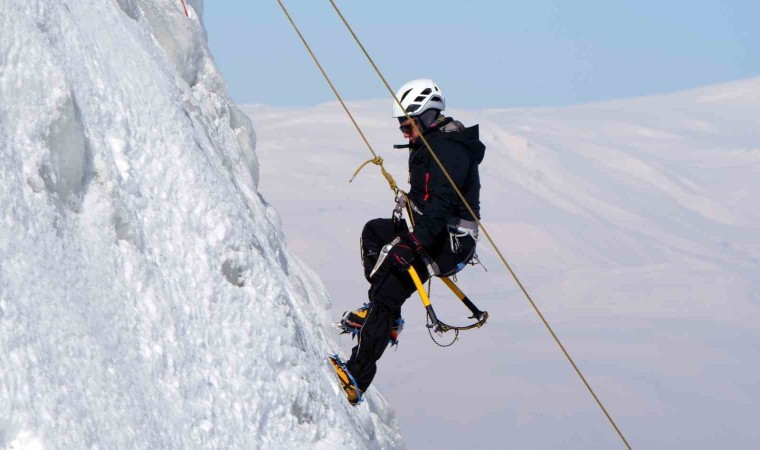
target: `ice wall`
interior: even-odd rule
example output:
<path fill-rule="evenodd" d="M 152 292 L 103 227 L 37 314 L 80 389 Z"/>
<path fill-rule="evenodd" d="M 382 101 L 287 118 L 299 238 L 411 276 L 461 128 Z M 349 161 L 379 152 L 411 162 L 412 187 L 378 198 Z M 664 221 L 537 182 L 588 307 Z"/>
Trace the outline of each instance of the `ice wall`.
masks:
<path fill-rule="evenodd" d="M 252 124 L 225 95 L 225 85 L 206 46 L 201 0 L 188 0 L 189 18 L 178 0 L 87 0 L 67 1 L 7 0 L 0 3 L 0 377 L 0 449 L 114 449 L 397 448 L 403 446 L 391 407 L 372 389 L 365 404 L 351 409 L 340 392 L 323 357 L 336 347 L 326 336 L 328 299 L 320 280 L 287 250 L 276 211 L 257 193 L 258 169 Z"/>

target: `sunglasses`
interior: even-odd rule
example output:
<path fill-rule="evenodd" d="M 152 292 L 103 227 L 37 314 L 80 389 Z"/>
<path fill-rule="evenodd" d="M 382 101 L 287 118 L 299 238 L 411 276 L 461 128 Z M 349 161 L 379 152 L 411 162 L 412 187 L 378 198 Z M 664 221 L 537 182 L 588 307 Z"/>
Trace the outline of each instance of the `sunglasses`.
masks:
<path fill-rule="evenodd" d="M 407 134 L 412 134 L 413 131 L 415 126 L 419 127 L 416 123 L 416 119 L 411 119 L 401 124 L 400 123 L 399 129 L 402 133 Z"/>

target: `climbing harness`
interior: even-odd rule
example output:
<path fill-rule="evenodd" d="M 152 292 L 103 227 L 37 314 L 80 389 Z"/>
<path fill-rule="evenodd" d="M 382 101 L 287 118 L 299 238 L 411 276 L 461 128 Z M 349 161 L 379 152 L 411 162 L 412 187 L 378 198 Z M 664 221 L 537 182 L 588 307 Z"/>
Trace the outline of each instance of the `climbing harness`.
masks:
<path fill-rule="evenodd" d="M 608 412 L 579 368 L 518 277 L 492 238 L 458 188 L 423 134 L 419 132 L 421 140 L 464 205 L 473 217 L 499 258 L 514 280 L 552 337 L 614 429 L 626 447 L 631 450 L 631 447 L 612 417 Z M 380 165 L 384 176 L 386 171 L 382 168 L 382 159 L 378 157 L 340 95 L 295 23 L 281 0 L 277 0 L 281 8 L 343 108 L 367 146 L 374 158 L 361 166 L 359 170 L 370 162 Z M 384 84 L 398 106 L 404 110 L 398 98 L 354 31 L 333 0 L 328 0 Z M 419 278 L 413 270 L 410 273 L 420 294 L 425 293 Z M 429 305 L 429 297 L 421 295 L 423 303 Z M 390 187 L 396 194 L 398 189 L 394 182 Z M 437 318 L 432 313 L 431 318 L 434 328 Z M 408 120 L 412 118 L 404 112 Z"/>
<path fill-rule="evenodd" d="M 434 342 L 441 347 L 451 346 L 458 338 L 458 332 L 482 327 L 488 319 L 488 313 L 478 309 L 456 285 L 448 276 L 440 276 L 440 270 L 435 262 L 424 255 L 423 260 L 430 277 L 436 276 L 444 282 L 470 310 L 474 314 L 469 318 L 476 319 L 476 323 L 466 326 L 453 326 L 440 321 L 437 317 L 430 301 L 429 290 L 426 294 L 419 276 L 413 267 L 409 267 L 409 273 L 413 280 L 427 313 L 427 327 Z M 422 215 L 421 211 L 417 208 L 405 192 L 398 188 L 391 174 L 384 169 L 382 158 L 376 157 L 364 162 L 354 173 L 350 181 L 352 181 L 365 166 L 371 163 L 378 165 L 391 188 L 396 194 L 396 203 L 392 216 L 396 221 L 404 220 L 410 232 L 414 229 L 414 214 Z M 459 239 L 468 236 L 473 237 L 477 241 L 478 231 L 476 222 L 455 218 L 447 225 L 450 238 L 450 244 L 454 253 L 458 253 Z M 382 248 L 375 265 L 370 273 L 370 279 L 379 271 L 391 249 L 401 241 L 398 237 Z M 454 341 L 447 345 L 442 345 L 433 337 L 432 332 L 442 334 L 449 331 L 455 331 Z M 456 267 L 455 273 L 464 268 L 465 262 Z"/>

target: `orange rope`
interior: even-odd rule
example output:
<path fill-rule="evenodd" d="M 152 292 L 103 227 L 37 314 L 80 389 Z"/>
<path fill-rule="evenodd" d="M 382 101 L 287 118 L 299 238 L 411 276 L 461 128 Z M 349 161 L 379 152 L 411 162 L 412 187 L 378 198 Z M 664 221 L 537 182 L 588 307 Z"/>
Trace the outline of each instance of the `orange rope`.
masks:
<path fill-rule="evenodd" d="M 189 14 L 184 0 L 180 0 L 181 2 L 186 16 L 189 17 Z"/>

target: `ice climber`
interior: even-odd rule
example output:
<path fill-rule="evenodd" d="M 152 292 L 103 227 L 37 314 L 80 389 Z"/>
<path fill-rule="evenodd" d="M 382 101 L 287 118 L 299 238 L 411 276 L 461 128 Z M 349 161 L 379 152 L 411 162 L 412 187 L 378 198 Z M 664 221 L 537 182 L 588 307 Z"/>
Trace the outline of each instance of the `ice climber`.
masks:
<path fill-rule="evenodd" d="M 436 83 L 429 79 L 415 79 L 403 85 L 396 94 L 409 119 L 394 100 L 393 117 L 398 119 L 401 133 L 409 142 L 408 168 L 410 188 L 408 197 L 412 204 L 414 228 L 412 232 L 404 221 L 381 218 L 368 221 L 361 234 L 361 255 L 365 276 L 370 284 L 368 294 L 369 302 L 359 309 L 344 313 L 341 326 L 358 334 L 358 341 L 345 365 L 336 366 L 350 402 L 356 404 L 376 376 L 377 363 L 389 343 L 395 344 L 402 327 L 401 306 L 416 290 L 408 271 L 410 265 L 414 267 L 424 283 L 430 276 L 449 276 L 461 270 L 474 257 L 477 238 L 477 224 L 432 156 L 419 135 L 424 136 L 444 167 L 479 219 L 480 181 L 478 167 L 484 156 L 485 146 L 479 139 L 478 126 L 466 127 L 460 122 L 442 114 L 445 108 L 444 94 Z M 389 250 L 376 272 L 372 275 L 382 248 L 398 237 L 400 241 Z"/>

